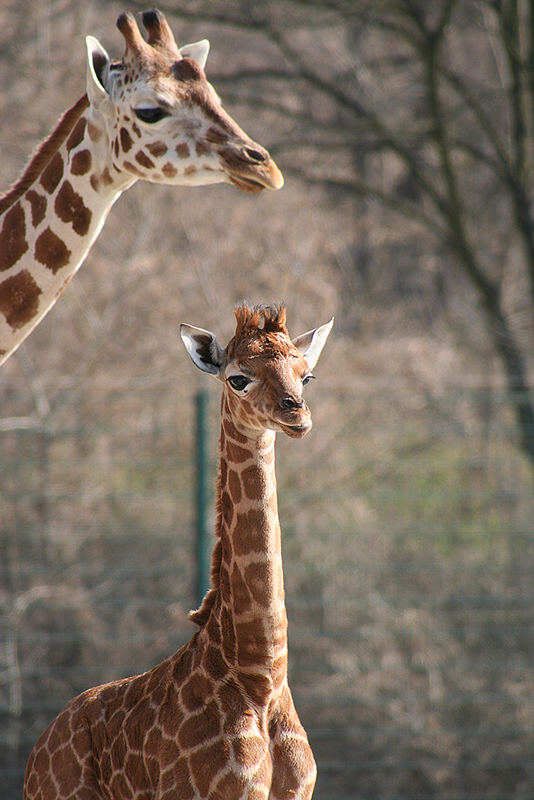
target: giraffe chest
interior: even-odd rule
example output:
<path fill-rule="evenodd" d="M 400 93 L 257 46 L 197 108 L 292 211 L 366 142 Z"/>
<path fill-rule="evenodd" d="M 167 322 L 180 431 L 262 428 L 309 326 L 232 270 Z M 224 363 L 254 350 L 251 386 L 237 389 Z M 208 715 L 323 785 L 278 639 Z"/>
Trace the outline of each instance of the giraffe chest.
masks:
<path fill-rule="evenodd" d="M 204 675 L 194 673 L 181 687 L 167 687 L 165 698 L 142 698 L 123 719 L 117 716 L 115 726 L 108 727 L 106 741 L 100 756 L 100 780 L 106 800 L 131 800 L 142 797 L 146 800 L 240 800 L 284 800 L 289 797 L 306 799 L 312 795 L 300 792 L 308 785 L 313 786 L 315 765 L 305 735 L 296 718 L 292 719 L 287 701 L 274 715 L 258 713 L 238 688 L 229 682 L 208 684 Z"/>

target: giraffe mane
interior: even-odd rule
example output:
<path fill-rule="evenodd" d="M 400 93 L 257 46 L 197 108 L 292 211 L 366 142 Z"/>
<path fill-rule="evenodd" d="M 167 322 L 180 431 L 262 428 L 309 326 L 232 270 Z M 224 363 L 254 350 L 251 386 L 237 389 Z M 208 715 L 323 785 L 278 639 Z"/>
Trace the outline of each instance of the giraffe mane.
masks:
<path fill-rule="evenodd" d="M 88 97 L 84 94 L 72 107 L 65 112 L 52 132 L 37 148 L 19 179 L 0 198 L 0 215 L 20 198 L 35 181 L 42 172 L 52 157 L 63 143 L 89 104 Z"/>
<path fill-rule="evenodd" d="M 263 330 L 268 333 L 272 333 L 280 332 L 287 335 L 286 320 L 286 306 L 282 303 L 269 306 L 263 305 L 256 305 L 251 307 L 244 303 L 239 305 L 234 309 L 234 313 L 236 320 L 236 326 L 235 337 L 238 337 L 246 332 L 251 332 L 255 330 Z"/>
<path fill-rule="evenodd" d="M 221 484 L 221 475 L 219 470 L 217 478 L 217 491 L 216 518 L 215 533 L 217 537 L 213 551 L 212 556 L 210 578 L 210 588 L 205 595 L 199 608 L 189 613 L 189 619 L 199 627 L 203 627 L 208 621 L 220 587 L 220 575 L 222 560 L 222 547 L 221 538 L 222 514 L 220 484 Z"/>

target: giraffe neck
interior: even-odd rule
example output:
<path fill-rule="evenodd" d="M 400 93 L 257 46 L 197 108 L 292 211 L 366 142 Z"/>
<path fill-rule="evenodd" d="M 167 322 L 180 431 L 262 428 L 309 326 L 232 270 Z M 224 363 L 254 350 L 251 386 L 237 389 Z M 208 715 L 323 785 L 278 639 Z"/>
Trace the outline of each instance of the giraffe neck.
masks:
<path fill-rule="evenodd" d="M 101 229 L 110 208 L 123 190 L 137 179 L 117 171 L 112 164 L 111 150 L 105 123 L 84 97 L 65 113 L 53 132 L 38 149 L 21 178 L 0 200 L 0 365 L 16 349 L 52 306 L 82 262 Z"/>
<path fill-rule="evenodd" d="M 262 678 L 268 696 L 280 689 L 287 676 L 287 620 L 285 608 L 280 529 L 277 504 L 274 449 L 275 435 L 271 430 L 249 438 L 238 432 L 227 413 L 226 400 L 223 395 L 223 414 L 219 450 L 219 473 L 217 495 L 218 516 L 217 527 L 218 540 L 214 553 L 212 568 L 213 587 L 198 615 L 211 611 L 206 627 L 210 640 L 218 638 L 226 662 L 234 669 Z"/>

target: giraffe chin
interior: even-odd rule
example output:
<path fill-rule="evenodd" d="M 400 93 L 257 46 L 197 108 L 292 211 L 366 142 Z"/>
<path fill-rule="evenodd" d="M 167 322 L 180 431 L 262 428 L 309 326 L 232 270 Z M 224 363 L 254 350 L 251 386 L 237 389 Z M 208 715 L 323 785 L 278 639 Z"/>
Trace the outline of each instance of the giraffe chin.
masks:
<path fill-rule="evenodd" d="M 242 176 L 229 175 L 229 179 L 232 184 L 242 191 L 248 193 L 258 193 L 267 188 L 271 189 L 274 188 L 253 179 L 241 177 Z"/>
<path fill-rule="evenodd" d="M 249 193 L 257 193 L 265 189 L 276 191 L 283 187 L 284 183 L 283 175 L 272 161 L 267 168 L 263 169 L 254 176 L 237 173 L 232 171 L 227 173 L 230 182 L 242 191 Z"/>
<path fill-rule="evenodd" d="M 303 423 L 294 425 L 286 424 L 279 422 L 277 423 L 282 431 L 287 435 L 293 438 L 302 438 L 311 430 L 312 426 L 311 419 Z"/>

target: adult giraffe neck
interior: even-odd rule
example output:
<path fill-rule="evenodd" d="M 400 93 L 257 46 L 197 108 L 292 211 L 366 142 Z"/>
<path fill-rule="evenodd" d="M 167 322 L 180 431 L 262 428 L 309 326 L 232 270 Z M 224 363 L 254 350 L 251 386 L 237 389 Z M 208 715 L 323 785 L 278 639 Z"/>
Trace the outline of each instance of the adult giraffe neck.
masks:
<path fill-rule="evenodd" d="M 102 227 L 109 210 L 123 190 L 135 182 L 136 178 L 114 170 L 109 158 L 109 145 L 104 141 L 107 134 L 95 121 L 93 112 L 84 96 L 65 113 L 54 130 L 38 149 L 21 177 L 0 200 L 0 365 L 18 347 L 56 301 L 85 258 Z"/>

